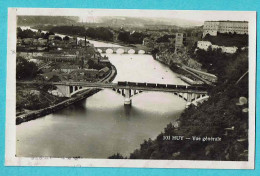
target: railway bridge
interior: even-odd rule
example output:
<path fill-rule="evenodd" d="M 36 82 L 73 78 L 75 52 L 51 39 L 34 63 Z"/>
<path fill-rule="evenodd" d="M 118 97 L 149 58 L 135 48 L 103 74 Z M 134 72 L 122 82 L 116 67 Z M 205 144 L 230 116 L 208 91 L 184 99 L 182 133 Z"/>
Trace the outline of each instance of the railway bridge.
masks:
<path fill-rule="evenodd" d="M 165 92 L 172 93 L 177 96 L 187 101 L 187 107 L 191 104 L 197 105 L 200 102 L 204 101 L 208 99 L 208 95 L 207 90 L 203 87 L 194 86 L 178 85 L 167 84 L 151 83 L 124 82 L 112 83 L 100 83 L 78 82 L 54 82 L 32 81 L 18 81 L 17 84 L 23 84 L 46 85 L 53 85 L 57 87 L 58 91 L 62 93 L 64 97 L 70 97 L 80 92 L 91 88 L 102 89 L 110 89 L 123 96 L 124 98 L 124 104 L 129 105 L 132 103 L 132 97 L 143 92 L 155 91 L 160 92 Z"/>

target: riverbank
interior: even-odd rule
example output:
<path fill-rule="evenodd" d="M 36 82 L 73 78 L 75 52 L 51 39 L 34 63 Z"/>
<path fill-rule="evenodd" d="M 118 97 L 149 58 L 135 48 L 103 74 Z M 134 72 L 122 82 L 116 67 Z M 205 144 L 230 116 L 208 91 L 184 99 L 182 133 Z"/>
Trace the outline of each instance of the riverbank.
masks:
<path fill-rule="evenodd" d="M 141 44 L 137 44 L 125 43 L 125 42 L 114 39 L 112 41 L 99 39 L 95 38 L 94 38 L 80 34 L 77 36 L 80 40 L 84 40 L 85 39 L 91 43 L 92 42 L 97 42 L 104 43 L 108 45 L 117 45 L 114 47 L 125 47 L 136 48 L 140 50 L 146 50 L 148 54 L 149 53 L 152 52 L 147 47 Z M 44 32 L 50 31 L 52 29 L 50 28 L 44 28 L 37 26 L 35 26 L 31 28 L 30 29 L 38 31 L 38 30 L 42 30 Z M 71 36 L 71 34 L 64 32 L 60 32 L 62 31 L 56 32 L 55 31 L 53 32 L 57 35 L 63 35 L 63 37 L 67 36 Z M 22 27 L 21 25 L 20 27 Z"/>
<path fill-rule="evenodd" d="M 78 93 L 72 97 L 55 105 L 42 109 L 34 111 L 32 111 L 26 114 L 21 115 L 16 117 L 16 125 L 18 125 L 24 122 L 30 121 L 41 117 L 52 113 L 67 107 L 81 100 L 89 97 L 100 91 L 100 89 L 89 89 Z M 115 66 L 111 64 L 111 70 L 108 75 L 98 82 L 104 82 L 104 83 L 108 82 L 112 82 L 116 76 L 117 75 L 117 71 Z"/>
<path fill-rule="evenodd" d="M 182 67 L 176 64 L 174 64 L 170 65 L 166 63 L 159 59 L 158 58 L 157 60 L 155 55 L 152 55 L 153 59 L 163 64 L 171 69 L 171 71 L 172 71 L 178 74 L 178 77 L 185 82 L 190 85 L 199 85 L 195 82 L 197 82 L 195 78 L 196 77 L 191 76 L 193 75 L 188 74 L 188 72 L 184 72 L 186 71 L 180 68 Z"/>
<path fill-rule="evenodd" d="M 214 85 L 211 82 L 199 76 L 199 75 L 192 71 L 185 68 L 190 68 L 184 65 L 178 64 L 174 64 L 174 63 L 170 65 L 167 63 L 166 63 L 159 59 L 158 58 L 157 60 L 155 55 L 152 55 L 155 60 L 158 61 L 163 64 L 167 66 L 174 72 L 180 75 L 179 77 L 185 82 L 191 85 L 203 85 L 204 83 L 208 85 Z M 194 68 L 193 70 L 195 70 Z"/>

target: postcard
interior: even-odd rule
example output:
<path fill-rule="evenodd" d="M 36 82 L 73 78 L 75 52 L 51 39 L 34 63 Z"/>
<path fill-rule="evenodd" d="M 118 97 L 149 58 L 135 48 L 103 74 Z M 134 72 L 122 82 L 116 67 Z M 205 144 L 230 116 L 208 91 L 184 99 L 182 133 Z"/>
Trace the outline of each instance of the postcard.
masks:
<path fill-rule="evenodd" d="M 8 22 L 6 126 L 6 145 L 5 162 L 6 166 L 61 166 L 84 167 L 129 167 L 152 168 L 203 168 L 226 169 L 254 169 L 255 145 L 255 104 L 256 58 L 256 11 L 207 11 L 161 10 L 97 9 L 41 8 L 8 8 Z"/>

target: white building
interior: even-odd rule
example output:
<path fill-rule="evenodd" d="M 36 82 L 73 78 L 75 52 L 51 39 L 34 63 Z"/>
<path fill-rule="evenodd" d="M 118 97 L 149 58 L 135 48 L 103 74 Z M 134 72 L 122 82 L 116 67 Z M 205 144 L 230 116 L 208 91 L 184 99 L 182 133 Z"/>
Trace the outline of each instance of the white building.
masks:
<path fill-rule="evenodd" d="M 197 43 L 197 47 L 201 49 L 206 50 L 210 47 L 208 46 L 212 46 L 212 43 L 208 41 L 198 41 Z"/>
<path fill-rule="evenodd" d="M 206 21 L 204 22 L 203 31 L 203 37 L 204 37 L 208 34 L 213 36 L 217 36 L 217 33 L 229 33 L 244 34 L 248 34 L 248 22 L 246 21 Z"/>
<path fill-rule="evenodd" d="M 197 48 L 207 51 L 210 46 L 213 49 L 221 49 L 223 53 L 234 54 L 237 50 L 238 48 L 234 46 L 230 47 L 222 46 L 214 45 L 213 46 L 211 42 L 207 41 L 198 41 L 197 44 Z"/>

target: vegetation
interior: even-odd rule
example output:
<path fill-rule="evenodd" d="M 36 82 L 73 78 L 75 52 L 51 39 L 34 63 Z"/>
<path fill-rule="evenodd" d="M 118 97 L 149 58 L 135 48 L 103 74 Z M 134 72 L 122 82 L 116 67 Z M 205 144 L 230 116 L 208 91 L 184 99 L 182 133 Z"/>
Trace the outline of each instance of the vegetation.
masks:
<path fill-rule="evenodd" d="M 20 39 L 27 38 L 35 38 L 36 36 L 36 32 L 33 32 L 33 31 L 29 29 L 23 30 L 19 27 L 17 29 L 17 38 L 22 38 Z"/>
<path fill-rule="evenodd" d="M 16 102 L 16 108 L 17 112 L 21 112 L 25 110 L 36 110 L 48 107 L 51 105 L 57 104 L 58 103 L 66 99 L 67 98 L 61 97 L 57 97 L 52 95 L 48 93 L 48 90 L 53 89 L 55 89 L 55 87 L 49 88 L 51 87 L 42 86 L 44 87 L 37 87 L 29 86 L 31 87 L 17 85 Z"/>
<path fill-rule="evenodd" d="M 32 79 L 36 77 L 38 73 L 38 68 L 34 62 L 27 61 L 27 60 L 22 57 L 18 57 L 17 59 L 16 68 L 16 77 L 18 80 L 25 79 Z"/>
<path fill-rule="evenodd" d="M 109 157 L 108 159 L 127 159 L 127 158 L 122 156 L 122 155 L 118 153 L 116 154 L 115 154 Z"/>
<path fill-rule="evenodd" d="M 21 16 L 19 15 L 17 20 L 17 24 L 20 26 L 32 26 L 39 25 L 44 26 L 48 24 L 51 25 L 69 25 L 78 23 L 79 17 L 73 16 L 74 17 L 70 16 Z"/>
<path fill-rule="evenodd" d="M 86 31 L 84 27 L 80 26 L 75 26 L 71 25 L 73 26 L 55 26 L 50 29 L 50 32 L 64 34 L 74 36 L 74 35 L 85 36 Z"/>
<path fill-rule="evenodd" d="M 131 159 L 161 159 L 184 160 L 227 160 L 231 161 L 248 160 L 248 122 L 247 103 L 241 104 L 237 104 L 240 97 L 248 98 L 248 76 L 243 76 L 248 70 L 248 55 L 247 51 L 240 52 L 232 56 L 228 56 L 217 51 L 207 51 L 204 56 L 209 60 L 217 57 L 218 61 L 214 62 L 210 68 L 216 67 L 220 68 L 222 66 L 223 68 L 214 70 L 215 73 L 219 75 L 218 85 L 210 89 L 209 92 L 210 97 L 209 100 L 197 106 L 191 106 L 184 111 L 179 119 L 179 127 L 175 128 L 172 123 L 168 124 L 164 131 L 153 140 L 149 139 L 144 141 L 140 146 L 140 148 L 131 153 L 129 157 Z M 193 136 L 202 137 L 217 137 L 221 138 L 221 141 L 215 142 L 212 141 L 192 140 Z M 184 136 L 184 138 L 191 138 L 191 140 L 164 140 L 164 136 Z M 203 65 L 207 67 L 208 63 L 205 58 Z M 198 57 L 201 57 L 199 52 Z"/>
<path fill-rule="evenodd" d="M 129 43 L 129 40 L 130 32 L 126 31 L 120 31 L 118 35 L 118 40 L 124 42 L 125 43 Z"/>
<path fill-rule="evenodd" d="M 56 35 L 52 32 L 43 33 L 41 30 L 38 30 L 38 32 L 35 32 L 29 29 L 23 30 L 19 27 L 17 29 L 17 38 L 23 39 L 28 38 L 32 38 L 37 39 L 39 38 L 48 39 L 50 35 Z M 57 37 L 59 36 L 54 36 Z M 59 38 L 60 40 L 60 37 Z"/>
<path fill-rule="evenodd" d="M 68 41 L 70 39 L 69 36 L 65 36 L 63 39 L 63 40 Z"/>
<path fill-rule="evenodd" d="M 170 42 L 169 38 L 170 39 L 171 38 L 175 38 L 175 35 L 171 35 L 165 34 L 167 35 L 163 35 L 163 36 L 158 38 L 156 41 L 158 43 L 166 42 Z"/>
<path fill-rule="evenodd" d="M 248 35 L 244 34 L 245 35 L 239 34 L 235 34 L 237 33 L 231 34 L 233 33 L 226 34 L 218 33 L 217 36 L 212 36 L 208 34 L 205 36 L 203 40 L 208 41 L 210 41 L 212 44 L 222 46 L 235 46 L 239 48 L 243 47 L 248 46 Z"/>
<path fill-rule="evenodd" d="M 114 37 L 112 32 L 107 28 L 102 27 L 92 28 L 91 27 L 86 30 L 86 34 L 87 36 L 92 38 L 94 39 L 98 39 L 108 41 L 113 41 L 113 37 Z"/>
<path fill-rule="evenodd" d="M 94 62 L 93 60 L 89 59 L 87 62 L 87 63 L 89 67 L 89 69 L 95 69 L 99 70 L 103 68 L 103 66 L 99 64 Z"/>
<path fill-rule="evenodd" d="M 144 39 L 146 35 L 140 32 L 135 32 L 131 33 L 128 31 L 120 31 L 118 35 L 118 40 L 128 44 L 142 44 L 143 40 Z"/>

